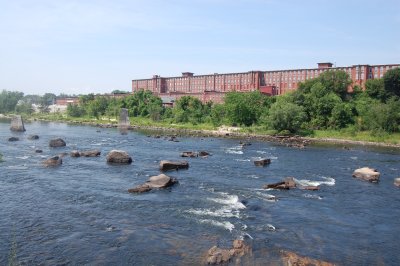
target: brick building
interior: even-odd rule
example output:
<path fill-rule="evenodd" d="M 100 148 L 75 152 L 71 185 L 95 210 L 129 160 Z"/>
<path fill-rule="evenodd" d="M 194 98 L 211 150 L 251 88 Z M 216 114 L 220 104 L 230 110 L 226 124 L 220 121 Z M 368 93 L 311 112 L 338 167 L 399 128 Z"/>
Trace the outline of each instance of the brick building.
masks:
<path fill-rule="evenodd" d="M 195 75 L 190 72 L 183 72 L 181 77 L 162 77 L 155 75 L 150 79 L 144 79 L 132 80 L 132 92 L 134 93 L 140 89 L 149 90 L 162 98 L 169 98 L 178 99 L 183 96 L 193 96 L 204 102 L 211 101 L 219 103 L 223 101 L 224 95 L 228 92 L 236 91 L 241 92 L 246 92 L 258 90 L 263 93 L 269 95 L 278 95 L 297 89 L 299 82 L 303 82 L 317 77 L 322 73 L 329 70 L 341 70 L 346 72 L 350 77 L 354 85 L 364 86 L 366 80 L 371 79 L 382 78 L 387 71 L 393 68 L 400 67 L 400 64 L 380 65 L 355 65 L 347 67 L 333 67 L 333 63 L 318 63 L 318 67 L 313 69 L 301 69 L 266 71 L 253 71 L 237 73 L 232 73 L 220 74 L 216 73 L 207 75 Z"/>

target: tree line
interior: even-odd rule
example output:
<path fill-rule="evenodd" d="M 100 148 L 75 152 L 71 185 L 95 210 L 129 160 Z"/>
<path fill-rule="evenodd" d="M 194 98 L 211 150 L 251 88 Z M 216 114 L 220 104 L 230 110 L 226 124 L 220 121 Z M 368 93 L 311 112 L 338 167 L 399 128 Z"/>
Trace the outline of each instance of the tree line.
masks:
<path fill-rule="evenodd" d="M 163 107 L 161 98 L 155 96 L 149 91 L 141 90 L 132 95 L 119 98 L 113 98 L 102 96 L 96 96 L 92 94 L 80 96 L 79 105 L 67 105 L 67 115 L 71 117 L 88 117 L 100 119 L 102 117 L 118 117 L 121 108 L 128 108 L 130 117 L 141 117 L 168 123 L 188 123 L 194 125 L 208 123 L 215 126 L 226 125 L 247 127 L 254 126 L 275 130 L 282 133 L 295 133 L 308 132 L 320 129 L 345 129 L 353 131 L 394 132 L 400 132 L 400 68 L 395 68 L 386 72 L 382 79 L 371 79 L 366 81 L 364 91 L 357 85 L 352 86 L 352 81 L 345 71 L 326 71 L 316 78 L 300 83 L 297 90 L 278 96 L 266 96 L 257 91 L 247 93 L 237 92 L 227 93 L 223 104 L 203 103 L 196 98 L 189 96 L 182 97 L 175 102 L 173 107 Z M 3 91 L 0 95 L 0 112 L 22 111 L 18 101 L 24 97 L 22 93 Z M 3 100 L 6 93 L 9 99 Z"/>

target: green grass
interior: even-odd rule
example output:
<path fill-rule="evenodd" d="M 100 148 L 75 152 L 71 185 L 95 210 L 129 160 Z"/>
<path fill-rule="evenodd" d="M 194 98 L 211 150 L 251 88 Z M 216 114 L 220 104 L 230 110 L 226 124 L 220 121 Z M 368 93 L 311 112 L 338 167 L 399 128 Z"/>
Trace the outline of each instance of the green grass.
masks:
<path fill-rule="evenodd" d="M 358 131 L 353 127 L 343 129 L 341 130 L 322 130 L 306 131 L 298 133 L 298 135 L 311 137 L 317 139 L 329 138 L 346 140 L 372 142 L 377 142 L 391 144 L 400 144 L 400 133 L 389 133 L 382 131 Z M 203 123 L 194 125 L 190 123 L 176 123 L 173 121 L 168 120 L 158 121 L 154 121 L 149 118 L 139 117 L 131 117 L 130 120 L 132 126 L 153 127 L 187 130 L 215 130 L 218 128 L 210 123 Z M 30 117 L 32 118 L 41 119 L 49 121 L 53 121 L 71 123 L 85 123 L 108 124 L 117 124 L 117 118 L 101 117 L 98 119 L 86 116 L 77 118 L 73 117 L 69 117 L 65 114 L 54 113 L 56 114 L 35 114 Z M 276 130 L 271 130 L 263 126 L 252 126 L 248 127 L 243 127 L 237 132 L 246 134 L 269 135 L 274 135 L 278 133 Z"/>
<path fill-rule="evenodd" d="M 351 131 L 345 129 L 343 130 L 315 130 L 311 137 L 316 138 L 330 138 L 348 140 L 360 141 L 373 142 L 380 142 L 390 144 L 400 144 L 400 133 L 375 132 L 369 131 Z"/>

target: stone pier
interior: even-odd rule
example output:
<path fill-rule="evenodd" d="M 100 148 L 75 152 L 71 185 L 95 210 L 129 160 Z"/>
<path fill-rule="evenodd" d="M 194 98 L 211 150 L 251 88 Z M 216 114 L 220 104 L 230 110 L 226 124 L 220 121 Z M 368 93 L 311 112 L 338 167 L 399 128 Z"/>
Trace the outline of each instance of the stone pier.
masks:
<path fill-rule="evenodd" d="M 121 134 L 127 134 L 127 131 L 130 126 L 130 122 L 128 114 L 128 109 L 124 108 L 121 108 L 119 121 L 118 125 L 119 131 L 120 129 Z"/>
<path fill-rule="evenodd" d="M 13 131 L 19 132 L 23 132 L 26 131 L 24 125 L 21 115 L 16 115 L 12 117 L 10 130 Z"/>

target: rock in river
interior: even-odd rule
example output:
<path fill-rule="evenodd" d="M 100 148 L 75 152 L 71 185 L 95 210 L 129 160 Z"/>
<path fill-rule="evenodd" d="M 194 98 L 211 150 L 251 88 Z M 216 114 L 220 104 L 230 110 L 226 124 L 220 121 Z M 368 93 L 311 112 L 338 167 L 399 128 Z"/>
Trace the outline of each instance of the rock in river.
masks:
<path fill-rule="evenodd" d="M 62 147 L 66 146 L 66 142 L 62 139 L 60 138 L 56 138 L 58 139 L 54 139 L 50 140 L 49 145 L 51 147 Z"/>
<path fill-rule="evenodd" d="M 288 177 L 284 179 L 284 181 L 276 183 L 264 185 L 263 188 L 266 189 L 272 188 L 275 189 L 286 189 L 295 188 L 296 186 L 296 184 L 293 177 Z"/>
<path fill-rule="evenodd" d="M 198 156 L 197 152 L 190 151 L 186 151 L 181 153 L 181 157 L 189 157 L 193 158 L 194 157 L 198 157 Z"/>
<path fill-rule="evenodd" d="M 164 174 L 159 174 L 161 175 L 149 177 L 149 180 L 145 183 L 134 188 L 128 190 L 128 192 L 133 193 L 140 193 L 147 192 L 155 188 L 165 188 L 173 185 L 178 182 L 177 181 L 177 180 L 168 176 Z"/>
<path fill-rule="evenodd" d="M 263 166 L 267 165 L 271 163 L 271 159 L 264 158 L 262 159 L 253 161 L 255 162 L 253 163 L 257 166 Z"/>
<path fill-rule="evenodd" d="M 77 150 L 73 150 L 70 152 L 70 156 L 73 157 L 80 157 L 81 156 L 79 151 Z"/>
<path fill-rule="evenodd" d="M 80 152 L 80 156 L 87 157 L 95 157 L 100 156 L 101 152 L 98 150 L 86 150 L 88 151 L 84 151 Z"/>
<path fill-rule="evenodd" d="M 400 176 L 399 178 L 395 178 L 394 181 L 394 185 L 398 187 L 400 187 Z"/>
<path fill-rule="evenodd" d="M 60 156 L 54 156 L 42 162 L 46 167 L 55 166 L 61 165 L 62 164 L 62 160 Z"/>
<path fill-rule="evenodd" d="M 365 181 L 374 182 L 379 182 L 380 173 L 375 169 L 367 167 L 363 167 L 355 170 L 352 175 L 354 177 Z"/>
<path fill-rule="evenodd" d="M 17 137 L 12 137 L 8 138 L 8 141 L 12 142 L 15 141 L 19 141 L 19 138 Z"/>
<path fill-rule="evenodd" d="M 111 150 L 108 154 L 106 158 L 106 159 L 108 163 L 117 164 L 128 164 L 132 163 L 132 159 L 127 152 L 126 152 L 122 150 Z"/>
<path fill-rule="evenodd" d="M 334 266 L 335 264 L 329 262 L 323 261 L 318 260 L 307 257 L 304 257 L 300 256 L 293 252 L 285 251 L 281 251 L 281 257 L 283 264 L 283 265 L 310 266 Z"/>
<path fill-rule="evenodd" d="M 251 247 L 245 244 L 246 243 L 242 240 L 234 240 L 233 243 L 233 248 L 229 249 L 223 249 L 216 246 L 214 246 L 210 249 L 208 251 L 205 259 L 207 264 L 215 265 L 220 264 L 226 264 L 232 260 L 235 257 L 239 258 L 243 256 L 251 253 Z M 240 259 L 236 261 L 236 265 L 241 265 L 240 263 Z"/>
<path fill-rule="evenodd" d="M 165 171 L 172 170 L 185 169 L 189 168 L 189 163 L 186 161 L 174 161 L 162 160 L 160 163 L 160 170 Z"/>
<path fill-rule="evenodd" d="M 35 140 L 39 139 L 39 136 L 37 135 L 29 135 L 28 138 L 28 140 Z"/>

